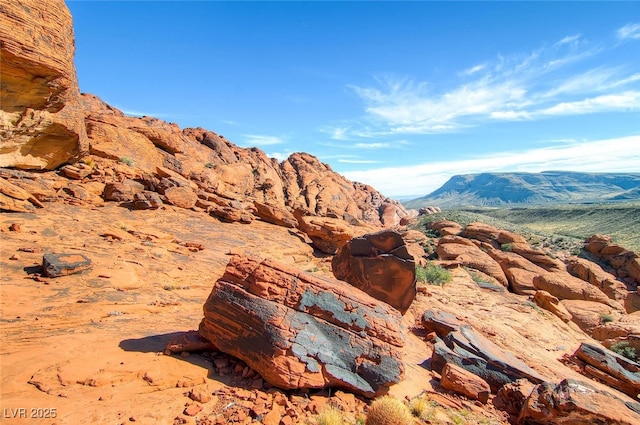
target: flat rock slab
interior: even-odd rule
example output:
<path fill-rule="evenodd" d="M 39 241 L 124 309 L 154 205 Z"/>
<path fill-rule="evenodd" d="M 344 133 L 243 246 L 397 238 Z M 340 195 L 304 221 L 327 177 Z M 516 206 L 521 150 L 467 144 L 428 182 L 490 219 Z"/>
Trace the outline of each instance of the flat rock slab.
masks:
<path fill-rule="evenodd" d="M 535 387 L 521 411 L 518 419 L 517 424 L 538 425 L 554 425 L 558 424 L 573 425 L 612 424 L 623 425 L 636 425 L 640 423 L 640 403 L 625 401 L 605 391 L 597 389 L 585 382 L 568 379 L 564 379 L 557 385 L 550 383 L 544 383 Z"/>
<path fill-rule="evenodd" d="M 483 403 L 487 403 L 490 392 L 490 387 L 486 381 L 479 377 L 460 367 L 453 364 L 447 363 L 442 372 L 441 386 L 446 389 L 462 394 L 471 399 L 479 401 Z"/>
<path fill-rule="evenodd" d="M 427 310 L 423 313 L 422 324 L 427 332 L 435 332 L 440 338 L 444 338 L 451 332 L 460 328 L 465 324 L 452 314 L 442 311 Z"/>
<path fill-rule="evenodd" d="M 390 385 L 400 382 L 405 372 L 400 353 L 404 343 L 400 313 L 388 305 L 341 281 L 320 278 L 268 260 L 262 260 L 241 256 L 233 256 L 229 262 L 223 276 L 216 282 L 204 307 L 204 316 L 198 332 L 220 350 L 241 359 L 272 385 L 284 389 L 340 387 L 370 397 L 386 392 Z"/>
<path fill-rule="evenodd" d="M 58 277 L 77 273 L 90 268 L 91 266 L 91 259 L 82 254 L 76 253 L 63 253 L 59 254 L 53 253 L 43 254 L 43 262 L 42 266 L 45 275 L 49 277 Z"/>
<path fill-rule="evenodd" d="M 577 350 L 574 355 L 581 360 L 611 377 L 605 381 L 611 386 L 635 398 L 640 394 L 640 364 L 637 363 L 603 347 L 587 343 L 582 343 Z"/>
<path fill-rule="evenodd" d="M 403 314 L 408 310 L 416 295 L 415 272 L 415 260 L 409 252 L 401 235 L 391 229 L 354 238 L 341 247 L 332 260 L 332 270 L 336 279 L 343 280 L 377 299 L 385 302 L 395 308 Z"/>
<path fill-rule="evenodd" d="M 549 380 L 540 375 L 511 353 L 502 349 L 468 325 L 464 325 L 451 332 L 443 339 L 436 342 L 431 363 L 431 368 L 441 374 L 447 362 L 452 363 L 484 379 L 490 386 L 494 394 L 499 388 L 507 383 L 511 383 L 523 378 L 537 384 Z"/>

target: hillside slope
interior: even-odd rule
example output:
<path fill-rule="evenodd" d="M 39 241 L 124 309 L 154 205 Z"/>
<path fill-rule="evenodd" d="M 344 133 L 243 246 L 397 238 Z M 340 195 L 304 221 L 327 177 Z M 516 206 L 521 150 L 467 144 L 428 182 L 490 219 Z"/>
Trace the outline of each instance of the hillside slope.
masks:
<path fill-rule="evenodd" d="M 403 203 L 408 208 L 418 208 L 428 205 L 436 205 L 442 207 L 479 206 L 494 206 L 522 204 L 569 203 L 604 202 L 640 199 L 640 173 L 585 173 L 561 171 L 550 171 L 538 173 L 488 173 L 461 175 L 454 176 L 440 188 L 426 196 Z"/>

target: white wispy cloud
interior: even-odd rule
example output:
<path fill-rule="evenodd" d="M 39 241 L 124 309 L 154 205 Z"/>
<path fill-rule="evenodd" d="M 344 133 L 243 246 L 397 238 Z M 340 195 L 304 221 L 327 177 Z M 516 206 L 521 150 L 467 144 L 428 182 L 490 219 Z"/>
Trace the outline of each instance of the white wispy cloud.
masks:
<path fill-rule="evenodd" d="M 577 71 L 575 64 L 595 57 L 603 51 L 602 47 L 590 44 L 580 35 L 570 35 L 549 46 L 524 54 L 502 55 L 462 71 L 458 85 L 442 90 L 427 82 L 387 76 L 377 77 L 375 86 L 348 86 L 364 103 L 366 116 L 327 131 L 335 140 L 347 140 L 357 137 L 366 138 L 398 134 L 430 134 L 457 131 L 495 120 L 538 120 L 560 115 L 592 114 L 602 112 L 635 110 L 640 108 L 640 100 L 638 96 L 640 75 L 620 66 L 595 66 Z M 625 37 L 640 36 L 640 24 L 623 27 Z"/>
<path fill-rule="evenodd" d="M 640 23 L 633 23 L 625 25 L 617 30 L 617 35 L 619 39 L 624 40 L 640 40 Z"/>
<path fill-rule="evenodd" d="M 628 91 L 618 94 L 602 95 L 578 101 L 559 103 L 553 106 L 536 112 L 536 114 L 545 115 L 570 115 L 587 114 L 596 112 L 600 112 L 622 110 L 640 110 L 640 91 Z"/>
<path fill-rule="evenodd" d="M 286 151 L 282 152 L 273 152 L 267 153 L 267 157 L 274 158 L 281 162 L 287 159 L 293 152 L 291 151 Z"/>
<path fill-rule="evenodd" d="M 121 110 L 125 115 L 133 117 L 138 117 L 138 118 L 146 116 L 146 117 L 165 118 L 169 118 L 173 116 L 170 114 L 164 113 L 146 112 L 138 110 L 134 110 L 125 108 L 126 109 L 116 108 Z"/>
<path fill-rule="evenodd" d="M 581 39 L 581 35 L 570 35 L 572 36 L 567 36 L 557 42 L 556 44 L 560 45 L 563 44 L 567 44 L 574 43 L 580 40 Z"/>
<path fill-rule="evenodd" d="M 242 144 L 246 147 L 252 147 L 267 146 L 281 144 L 285 143 L 284 139 L 278 136 L 264 135 L 249 134 L 243 136 Z"/>
<path fill-rule="evenodd" d="M 376 168 L 363 171 L 347 171 L 341 173 L 350 180 L 370 184 L 386 196 L 422 196 L 434 191 L 454 175 L 487 172 L 512 172 L 516 171 L 527 172 L 537 172 L 551 170 L 561 170 L 591 172 L 640 172 L 640 134 L 632 136 L 591 141 L 554 141 L 547 146 L 527 150 L 489 154 L 484 156 L 460 160 L 432 162 L 409 166 Z"/>
<path fill-rule="evenodd" d="M 379 163 L 379 161 L 374 160 L 354 159 L 343 158 L 337 160 L 338 163 L 357 164 L 372 164 Z"/>
<path fill-rule="evenodd" d="M 463 71 L 461 74 L 464 75 L 472 75 L 477 73 L 483 70 L 487 67 L 487 64 L 485 63 L 481 64 L 479 64 L 472 67 L 468 69 Z"/>
<path fill-rule="evenodd" d="M 374 141 L 376 142 L 362 141 L 354 141 L 326 142 L 318 142 L 318 145 L 329 148 L 341 149 L 341 151 L 350 150 L 366 150 L 370 151 L 384 149 L 399 149 L 406 150 L 407 146 L 412 144 L 407 141 L 402 139 L 398 140 L 391 140 L 384 142 Z"/>
<path fill-rule="evenodd" d="M 330 129 L 325 129 L 321 130 L 322 132 L 329 133 L 331 138 L 331 139 L 338 140 L 345 140 L 349 138 L 348 134 L 350 129 L 349 127 L 338 127 Z"/>
<path fill-rule="evenodd" d="M 377 142 L 373 142 L 375 143 L 357 143 L 353 146 L 356 148 L 363 149 L 380 149 L 392 147 L 390 143 Z"/>

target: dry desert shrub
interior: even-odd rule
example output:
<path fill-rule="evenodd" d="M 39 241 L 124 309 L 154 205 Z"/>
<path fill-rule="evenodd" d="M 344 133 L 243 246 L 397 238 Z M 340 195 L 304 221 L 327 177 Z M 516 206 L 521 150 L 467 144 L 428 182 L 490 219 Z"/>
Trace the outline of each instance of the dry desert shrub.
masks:
<path fill-rule="evenodd" d="M 427 419 L 432 412 L 434 408 L 435 403 L 430 401 L 425 398 L 421 397 L 416 397 L 411 400 L 409 404 L 409 408 L 412 414 L 416 417 L 420 419 Z"/>
<path fill-rule="evenodd" d="M 414 425 L 414 419 L 412 414 L 408 407 L 401 401 L 391 396 L 382 396 L 371 403 L 366 419 L 366 425 Z"/>
<path fill-rule="evenodd" d="M 330 406 L 317 415 L 316 419 L 317 425 L 341 425 L 345 424 L 342 411 L 334 406 Z"/>

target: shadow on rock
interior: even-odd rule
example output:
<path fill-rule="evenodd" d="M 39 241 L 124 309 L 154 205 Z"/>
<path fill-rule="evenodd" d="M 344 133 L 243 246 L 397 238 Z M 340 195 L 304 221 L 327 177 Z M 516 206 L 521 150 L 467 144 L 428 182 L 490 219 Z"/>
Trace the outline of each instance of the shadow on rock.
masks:
<path fill-rule="evenodd" d="M 27 266 L 22 269 L 29 275 L 38 274 L 42 274 L 43 272 L 43 267 L 40 265 L 37 265 L 33 266 Z"/>
<path fill-rule="evenodd" d="M 133 351 L 145 353 L 154 352 L 164 352 L 169 342 L 179 337 L 185 333 L 183 332 L 173 332 L 164 334 L 152 335 L 141 338 L 125 339 L 120 342 L 119 347 L 125 351 Z"/>

